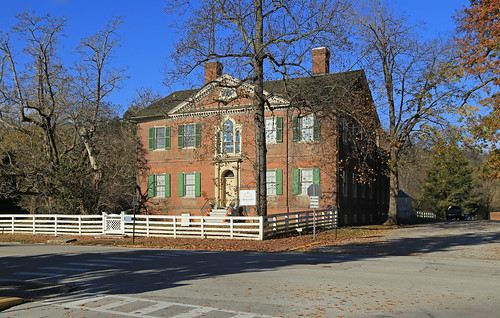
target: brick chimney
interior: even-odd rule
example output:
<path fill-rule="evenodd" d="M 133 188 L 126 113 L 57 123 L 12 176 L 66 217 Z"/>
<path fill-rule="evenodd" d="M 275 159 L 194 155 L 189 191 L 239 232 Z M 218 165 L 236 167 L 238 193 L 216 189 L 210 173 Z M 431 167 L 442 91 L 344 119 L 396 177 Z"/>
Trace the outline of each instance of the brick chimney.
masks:
<path fill-rule="evenodd" d="M 323 47 L 319 47 L 321 48 L 316 48 L 312 49 L 312 74 L 315 75 L 319 75 L 328 74 L 329 72 L 330 58 L 330 54 L 327 48 Z"/>
<path fill-rule="evenodd" d="M 206 84 L 213 81 L 222 75 L 223 66 L 220 62 L 216 61 L 213 61 L 205 63 L 205 84 Z"/>

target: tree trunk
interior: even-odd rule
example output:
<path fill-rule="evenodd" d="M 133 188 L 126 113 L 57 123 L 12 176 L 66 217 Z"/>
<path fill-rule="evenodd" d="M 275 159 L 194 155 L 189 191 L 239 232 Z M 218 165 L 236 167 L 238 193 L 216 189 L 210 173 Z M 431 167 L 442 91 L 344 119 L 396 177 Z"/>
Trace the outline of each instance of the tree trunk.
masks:
<path fill-rule="evenodd" d="M 398 224 L 397 216 L 398 200 L 399 185 L 398 168 L 398 158 L 397 149 L 393 146 L 390 151 L 389 174 L 389 201 L 388 220 L 383 224 L 389 225 L 393 225 Z"/>
<path fill-rule="evenodd" d="M 255 17 L 256 21 L 255 38 L 254 80 L 254 91 L 253 104 L 255 125 L 256 147 L 256 168 L 257 190 L 257 214 L 260 216 L 267 216 L 267 193 L 266 182 L 267 152 L 265 136 L 264 114 L 265 108 L 265 102 L 263 94 L 264 76 L 264 62 L 263 27 L 263 9 L 262 0 L 255 0 Z"/>

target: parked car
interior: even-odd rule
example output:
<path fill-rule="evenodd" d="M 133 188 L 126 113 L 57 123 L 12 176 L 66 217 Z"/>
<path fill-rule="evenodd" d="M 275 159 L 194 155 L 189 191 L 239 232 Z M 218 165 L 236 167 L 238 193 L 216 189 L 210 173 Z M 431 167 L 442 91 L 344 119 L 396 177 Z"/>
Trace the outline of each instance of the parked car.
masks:
<path fill-rule="evenodd" d="M 447 220 L 454 219 L 465 219 L 465 215 L 464 211 L 461 206 L 449 206 L 446 212 L 446 218 Z"/>

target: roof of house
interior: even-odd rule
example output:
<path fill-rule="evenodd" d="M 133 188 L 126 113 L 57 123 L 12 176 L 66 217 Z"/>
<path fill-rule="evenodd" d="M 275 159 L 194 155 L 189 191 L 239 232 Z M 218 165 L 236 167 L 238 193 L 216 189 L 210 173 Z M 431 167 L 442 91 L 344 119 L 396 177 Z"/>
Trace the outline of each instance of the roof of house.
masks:
<path fill-rule="evenodd" d="M 264 90 L 271 95 L 284 98 L 292 103 L 301 104 L 307 103 L 313 100 L 315 104 L 334 103 L 340 99 L 346 99 L 346 92 L 351 91 L 353 87 L 362 87 L 369 90 L 368 88 L 364 71 L 360 70 L 352 71 L 294 78 L 283 80 L 278 80 L 268 81 L 264 83 Z M 178 105 L 183 102 L 196 95 L 203 88 L 197 89 L 184 90 L 175 92 L 141 110 L 134 115 L 132 119 L 145 121 L 149 118 L 156 118 L 160 116 L 165 116 Z M 346 88 L 351 88 L 351 90 L 346 90 Z"/>

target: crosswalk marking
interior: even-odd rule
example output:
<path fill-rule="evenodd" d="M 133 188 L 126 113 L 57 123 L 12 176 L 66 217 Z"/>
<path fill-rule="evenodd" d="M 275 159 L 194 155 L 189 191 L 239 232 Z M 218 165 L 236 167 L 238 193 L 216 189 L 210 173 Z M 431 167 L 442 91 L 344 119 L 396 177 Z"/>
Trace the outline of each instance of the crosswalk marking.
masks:
<path fill-rule="evenodd" d="M 216 316 L 218 313 L 237 318 L 272 318 L 272 316 L 263 315 L 247 312 L 242 312 L 228 309 L 224 309 L 212 307 L 164 301 L 156 301 L 148 299 L 117 295 L 93 294 L 84 293 L 77 295 L 84 298 L 68 302 L 54 299 L 43 301 L 46 303 L 62 307 L 96 312 L 116 316 L 122 316 L 142 318 L 157 318 L 162 317 L 156 315 L 163 315 L 161 311 L 173 307 L 179 307 L 184 308 L 183 312 L 169 317 L 174 318 L 196 318 L 211 313 Z M 134 302 L 142 303 L 146 307 L 138 308 L 130 308 L 131 312 L 123 311 L 123 307 Z M 102 305 L 98 304 L 103 302 L 110 302 Z M 121 306 L 119 310 L 112 310 Z"/>
<path fill-rule="evenodd" d="M 214 308 L 208 307 L 197 307 L 187 312 L 174 316 L 171 317 L 174 318 L 188 318 L 199 317 L 205 314 L 214 310 Z"/>

